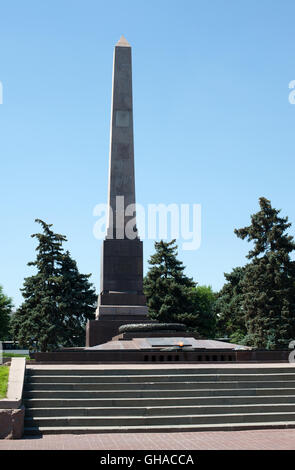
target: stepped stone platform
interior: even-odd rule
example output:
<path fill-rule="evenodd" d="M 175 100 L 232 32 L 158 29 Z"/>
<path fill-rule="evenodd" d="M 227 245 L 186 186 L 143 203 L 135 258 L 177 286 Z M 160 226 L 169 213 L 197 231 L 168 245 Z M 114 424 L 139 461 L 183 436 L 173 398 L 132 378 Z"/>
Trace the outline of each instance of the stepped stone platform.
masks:
<path fill-rule="evenodd" d="M 205 362 L 282 362 L 287 362 L 290 351 L 253 350 L 249 347 L 217 340 L 198 339 L 183 331 L 124 331 L 113 337 L 111 341 L 94 346 L 81 348 L 67 348 L 52 352 L 37 352 L 30 355 L 39 363 L 67 363 L 72 364 L 79 363 L 83 364 L 90 363 L 138 363 L 151 362 L 155 363 L 184 362 L 198 363 Z M 129 325 L 134 327 L 137 325 Z"/>
<path fill-rule="evenodd" d="M 190 348 L 190 350 L 236 350 L 240 348 L 244 350 L 252 350 L 248 347 L 242 347 L 236 344 L 213 340 L 203 340 L 192 337 L 188 334 L 184 334 L 178 335 L 174 333 L 166 334 L 166 335 L 154 333 L 151 338 L 145 333 L 138 333 L 136 338 L 134 333 L 124 333 L 113 338 L 113 340 L 106 343 L 91 347 L 92 348 L 85 348 L 86 351 L 111 350 L 121 349 L 134 350 L 148 350 L 150 349 L 155 350 L 178 346 L 180 351 L 179 343 L 184 348 Z"/>
<path fill-rule="evenodd" d="M 295 369 L 293 364 L 246 365 L 234 364 L 193 366 L 188 364 L 143 366 L 129 365 L 113 366 L 109 365 L 91 366 L 49 366 L 28 366 L 25 380 L 24 403 L 26 408 L 25 421 L 25 435 L 69 433 L 75 434 L 134 432 L 156 432 L 261 429 L 295 427 Z"/>
<path fill-rule="evenodd" d="M 184 335 L 173 334 L 159 337 L 157 334 L 139 336 L 131 338 L 128 333 L 123 335 L 118 335 L 109 342 L 95 346 L 82 348 L 67 348 L 60 351 L 41 353 L 43 352 L 32 353 L 31 358 L 36 360 L 36 362 L 45 364 L 52 363 L 84 364 L 91 363 L 95 364 L 100 363 L 141 363 L 150 362 L 154 363 L 187 362 L 193 363 L 216 362 L 220 363 L 227 362 L 287 362 L 290 351 L 286 350 L 270 351 L 272 350 L 252 350 L 250 348 L 220 341 L 210 340 L 200 340 Z"/>

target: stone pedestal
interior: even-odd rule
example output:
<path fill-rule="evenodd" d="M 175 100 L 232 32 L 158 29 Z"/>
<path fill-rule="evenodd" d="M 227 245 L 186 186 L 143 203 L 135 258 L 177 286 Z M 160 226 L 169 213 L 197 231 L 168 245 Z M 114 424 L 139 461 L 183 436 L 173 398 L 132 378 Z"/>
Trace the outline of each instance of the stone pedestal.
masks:
<path fill-rule="evenodd" d="M 104 343 L 111 340 L 113 336 L 117 335 L 119 326 L 130 323 L 144 323 L 148 321 L 147 315 L 148 311 L 146 304 L 146 299 L 143 293 L 143 263 L 142 242 L 138 238 L 131 240 L 107 239 L 103 241 L 101 261 L 102 259 L 101 272 L 101 288 L 96 315 L 96 320 L 88 322 L 86 333 L 86 346 L 89 347 Z"/>
<path fill-rule="evenodd" d="M 123 239 L 107 239 L 103 241 L 101 260 L 101 289 L 96 316 L 98 318 L 102 315 L 108 314 L 112 311 L 117 314 L 120 314 L 118 307 L 124 306 L 122 313 L 132 314 L 132 309 L 137 316 L 140 309 L 138 308 L 146 305 L 146 300 L 143 291 L 143 248 L 142 243 L 137 237 L 133 240 Z M 109 307 L 114 306 L 113 310 Z M 128 313 L 126 310 L 128 305 Z M 145 311 L 141 310 L 142 314 Z"/>

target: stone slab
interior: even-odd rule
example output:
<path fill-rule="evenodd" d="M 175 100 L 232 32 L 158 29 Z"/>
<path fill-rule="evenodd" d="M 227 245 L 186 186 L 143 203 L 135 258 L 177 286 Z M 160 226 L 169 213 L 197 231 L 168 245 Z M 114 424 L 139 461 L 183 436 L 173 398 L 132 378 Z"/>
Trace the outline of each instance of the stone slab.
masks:
<path fill-rule="evenodd" d="M 143 294 L 139 294 L 136 292 L 132 293 L 128 292 L 109 292 L 107 293 L 101 293 L 100 297 L 100 301 L 102 306 L 108 305 L 113 306 L 146 306 L 146 298 Z"/>
<path fill-rule="evenodd" d="M 99 305 L 97 309 L 97 317 L 99 318 L 107 316 L 112 316 L 119 317 L 126 316 L 131 317 L 133 316 L 138 317 L 138 316 L 142 317 L 146 317 L 148 313 L 148 307 L 139 305 L 126 305 L 122 306 L 112 305 Z M 130 318 L 130 323 L 132 323 L 132 318 Z"/>

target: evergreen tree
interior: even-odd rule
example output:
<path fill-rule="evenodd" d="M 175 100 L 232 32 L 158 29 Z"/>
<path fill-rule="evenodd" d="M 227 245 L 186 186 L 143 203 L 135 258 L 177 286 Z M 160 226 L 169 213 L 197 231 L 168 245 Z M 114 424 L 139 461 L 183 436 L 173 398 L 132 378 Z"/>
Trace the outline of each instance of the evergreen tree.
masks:
<path fill-rule="evenodd" d="M 244 337 L 246 336 L 247 332 L 245 321 L 245 317 L 242 305 L 243 299 L 242 282 L 244 278 L 246 267 L 238 267 L 233 269 L 231 273 L 223 273 L 227 282 L 224 285 L 218 294 L 214 308 L 217 316 L 217 331 L 218 336 L 224 336 L 229 337 L 232 342 L 237 343 L 243 343 Z"/>
<path fill-rule="evenodd" d="M 155 242 L 155 247 L 156 251 L 149 260 L 150 268 L 144 280 L 144 291 L 147 298 L 147 302 L 150 317 L 161 322 L 177 322 L 190 323 L 190 315 L 192 312 L 192 303 L 190 297 L 190 289 L 196 286 L 192 279 L 188 277 L 184 274 L 184 267 L 181 261 L 177 260 L 177 247 L 174 239 L 170 242 Z"/>
<path fill-rule="evenodd" d="M 211 286 L 199 285 L 196 287 L 191 289 L 191 293 L 190 293 L 193 305 L 194 317 L 194 321 L 195 327 L 199 335 L 204 338 L 215 338 L 216 322 L 215 305 L 216 299 L 216 295 L 213 291 Z"/>
<path fill-rule="evenodd" d="M 95 304 L 97 299 L 95 290 L 88 280 L 91 275 L 80 274 L 77 267 L 77 263 L 71 258 L 70 254 L 67 250 L 62 259 L 61 270 L 62 282 L 59 297 L 57 298 L 61 315 L 63 327 L 63 346 L 67 347 L 76 346 L 84 346 L 85 342 L 85 327 L 87 320 L 94 319 Z"/>
<path fill-rule="evenodd" d="M 215 295 L 210 286 L 196 286 L 195 282 L 184 274 L 185 267 L 177 258 L 177 247 L 174 239 L 170 242 L 155 242 L 155 247 L 156 251 L 149 260 L 150 268 L 144 280 L 144 291 L 147 298 L 147 304 L 149 308 L 149 316 L 153 319 L 163 322 L 178 322 L 186 324 L 189 332 L 190 331 L 195 335 L 208 338 L 214 336 L 216 322 L 214 312 Z"/>
<path fill-rule="evenodd" d="M 251 225 L 234 231 L 238 237 L 253 243 L 253 248 L 246 257 L 251 261 L 247 267 L 242 283 L 243 298 L 242 305 L 248 334 L 247 338 L 248 344 L 256 347 L 272 349 L 287 347 L 290 340 L 295 339 L 295 262 L 291 260 L 290 255 L 295 250 L 295 244 L 292 237 L 285 232 L 291 225 L 286 218 L 279 217 L 280 210 L 272 208 L 270 201 L 265 198 L 259 198 L 260 211 L 251 216 Z"/>
<path fill-rule="evenodd" d="M 8 297 L 4 294 L 2 286 L 0 284 L 0 341 L 7 340 L 9 339 L 9 334 L 10 316 L 12 313 L 12 299 Z"/>
<path fill-rule="evenodd" d="M 29 262 L 28 265 L 36 267 L 37 271 L 35 275 L 26 278 L 24 282 L 24 286 L 21 290 L 24 298 L 24 302 L 17 311 L 12 321 L 12 331 L 15 339 L 18 340 L 21 346 L 26 346 L 32 349 L 36 348 L 41 351 L 46 351 L 58 348 L 62 330 L 57 300 L 59 292 L 60 270 L 62 259 L 62 244 L 66 239 L 65 235 L 55 234 L 50 228 L 51 226 L 36 218 L 36 222 L 40 223 L 44 233 L 33 234 L 32 237 L 38 239 L 37 256 L 35 262 Z"/>
<path fill-rule="evenodd" d="M 44 233 L 33 234 L 32 237 L 37 238 L 38 242 L 36 260 L 27 264 L 38 269 L 36 274 L 25 279 L 22 291 L 24 301 L 12 318 L 12 333 L 15 340 L 19 341 L 20 345 L 32 349 L 37 349 L 41 351 L 47 351 L 54 350 L 65 344 L 69 344 L 68 334 L 76 335 L 80 338 L 81 333 L 80 327 L 76 330 L 72 327 L 73 323 L 69 319 L 69 311 L 67 307 L 70 301 L 70 290 L 75 284 L 75 289 L 72 293 L 73 297 L 71 306 L 81 298 L 81 312 L 87 302 L 84 296 L 87 290 L 83 285 L 82 292 L 78 292 L 78 286 L 81 287 L 81 281 L 72 282 L 73 267 L 69 268 L 70 258 L 68 254 L 63 252 L 62 244 L 66 239 L 65 235 L 56 234 L 51 230 L 51 226 L 37 218 L 36 222 L 41 224 Z M 78 312 L 77 304 L 73 315 L 77 318 Z M 66 331 L 70 324 L 71 332 Z M 90 302 L 93 299 L 91 291 Z M 86 316 L 90 312 L 87 308 Z"/>

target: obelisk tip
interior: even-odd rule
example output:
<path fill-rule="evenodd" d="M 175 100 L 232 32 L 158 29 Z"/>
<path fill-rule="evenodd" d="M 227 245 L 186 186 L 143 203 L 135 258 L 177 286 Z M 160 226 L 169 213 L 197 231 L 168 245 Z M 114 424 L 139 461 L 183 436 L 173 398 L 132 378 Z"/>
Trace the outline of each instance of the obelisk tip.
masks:
<path fill-rule="evenodd" d="M 116 46 L 125 47 L 131 47 L 129 43 L 123 35 L 122 35 L 119 41 L 117 42 Z"/>

